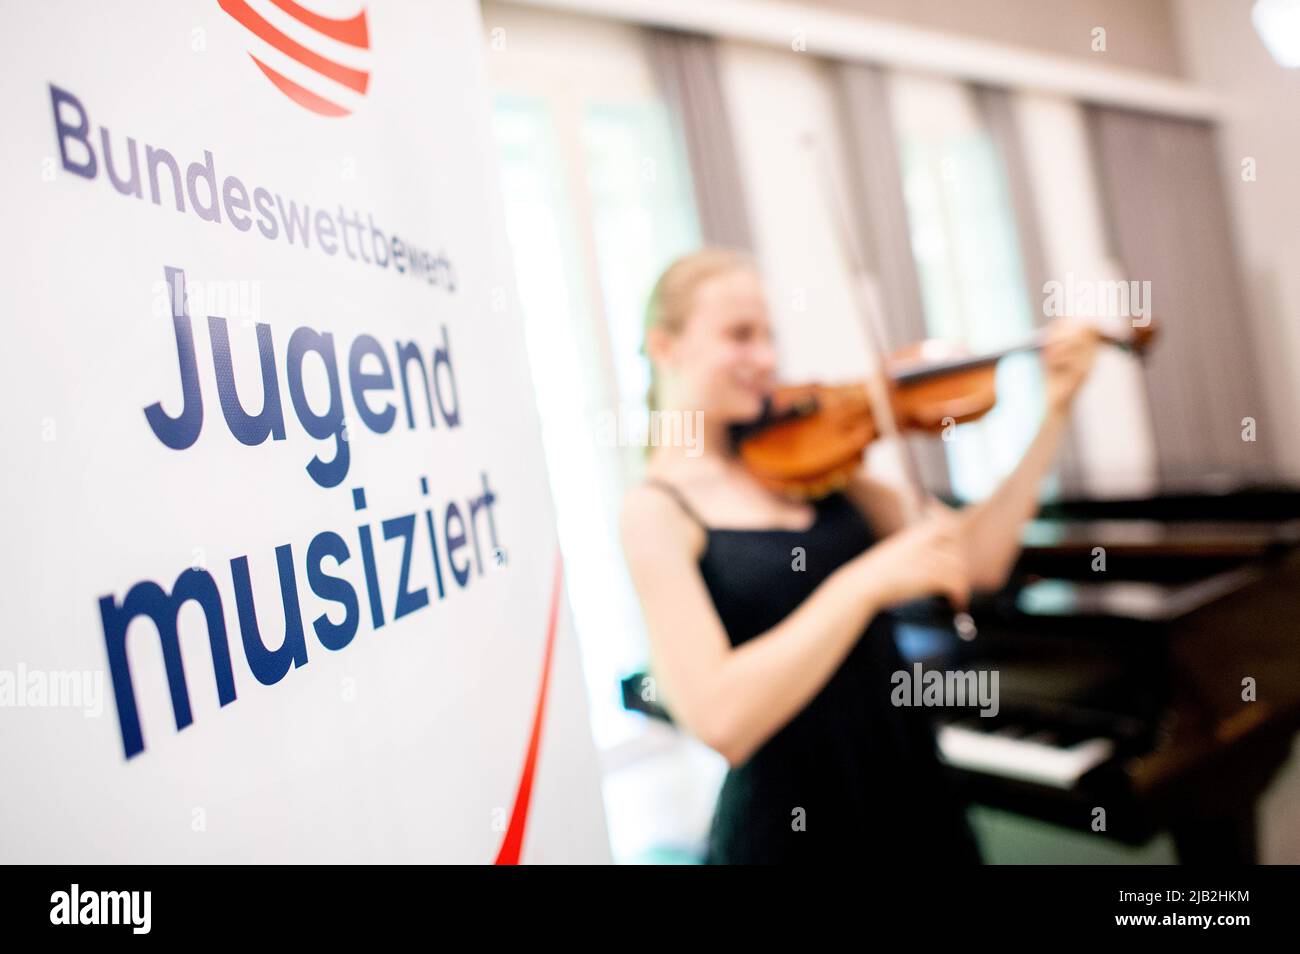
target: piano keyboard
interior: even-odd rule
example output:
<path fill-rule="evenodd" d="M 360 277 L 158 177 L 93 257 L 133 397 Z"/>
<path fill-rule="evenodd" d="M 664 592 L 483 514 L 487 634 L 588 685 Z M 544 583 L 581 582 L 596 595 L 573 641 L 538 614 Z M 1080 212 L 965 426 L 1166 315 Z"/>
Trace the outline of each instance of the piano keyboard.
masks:
<path fill-rule="evenodd" d="M 1087 772 L 1109 760 L 1116 753 L 1113 740 L 1102 737 L 1071 736 L 1048 730 L 1035 731 L 1012 723 L 981 725 L 989 721 L 976 717 L 942 725 L 936 735 L 941 758 L 950 765 L 964 770 L 1025 781 L 1063 790 L 1071 789 Z"/>

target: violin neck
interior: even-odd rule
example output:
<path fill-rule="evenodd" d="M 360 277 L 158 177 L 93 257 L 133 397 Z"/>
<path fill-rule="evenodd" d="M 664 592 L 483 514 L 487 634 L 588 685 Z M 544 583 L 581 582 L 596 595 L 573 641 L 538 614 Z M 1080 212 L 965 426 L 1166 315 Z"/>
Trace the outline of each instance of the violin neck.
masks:
<path fill-rule="evenodd" d="M 981 368 L 995 364 L 1011 354 L 1041 350 L 1045 343 L 1045 335 L 1040 331 L 1017 343 L 997 350 L 977 355 L 964 356 L 944 361 L 932 362 L 917 362 L 916 367 L 904 367 L 895 371 L 891 376 L 897 384 L 905 384 L 914 383 L 956 372 Z"/>
<path fill-rule="evenodd" d="M 890 376 L 898 384 L 915 383 L 950 373 L 976 369 L 992 365 L 1011 354 L 1041 350 L 1045 346 L 1047 338 L 1047 328 L 1040 328 L 1024 339 L 1009 346 L 983 354 L 963 356 L 944 361 L 917 361 L 914 367 L 905 366 L 894 371 Z M 1102 332 L 1103 340 L 1123 348 L 1131 347 L 1132 343 L 1109 333 Z"/>

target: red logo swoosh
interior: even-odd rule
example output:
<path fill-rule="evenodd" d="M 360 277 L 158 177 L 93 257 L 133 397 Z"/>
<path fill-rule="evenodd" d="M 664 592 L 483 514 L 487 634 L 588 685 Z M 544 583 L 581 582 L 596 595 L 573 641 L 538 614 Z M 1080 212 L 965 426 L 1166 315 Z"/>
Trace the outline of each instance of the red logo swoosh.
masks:
<path fill-rule="evenodd" d="M 280 53 L 310 70 L 316 79 L 325 78 L 325 88 L 334 83 L 365 96 L 370 72 L 336 62 L 289 36 L 252 8 L 246 0 L 217 0 L 221 9 L 252 34 Z M 348 19 L 332 19 L 316 13 L 291 0 L 268 0 L 278 9 L 321 36 L 363 50 L 369 50 L 369 34 L 365 10 Z M 249 53 L 258 68 L 286 95 L 305 108 L 324 116 L 345 116 L 351 110 L 335 101 L 340 96 L 327 89 L 310 89 L 269 65 L 262 57 Z M 315 80 L 303 78 L 303 82 L 315 84 Z"/>
<path fill-rule="evenodd" d="M 563 568 L 561 555 L 557 552 L 543 663 L 541 685 L 537 702 L 530 739 L 519 785 L 505 837 L 495 861 L 495 865 L 517 865 L 521 854 L 539 748 L 550 675 L 552 658 L 562 595 Z"/>

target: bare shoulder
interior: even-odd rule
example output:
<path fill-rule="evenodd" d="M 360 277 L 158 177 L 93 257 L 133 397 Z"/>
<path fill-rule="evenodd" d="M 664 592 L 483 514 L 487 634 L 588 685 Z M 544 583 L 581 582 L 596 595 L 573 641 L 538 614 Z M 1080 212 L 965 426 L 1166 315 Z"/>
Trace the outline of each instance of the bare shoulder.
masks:
<path fill-rule="evenodd" d="M 620 539 L 630 562 L 635 562 L 638 557 L 661 555 L 668 551 L 685 552 L 696 558 L 703 549 L 705 535 L 701 527 L 684 512 L 681 505 L 665 490 L 646 484 L 638 484 L 629 490 L 624 497 L 620 515 Z"/>

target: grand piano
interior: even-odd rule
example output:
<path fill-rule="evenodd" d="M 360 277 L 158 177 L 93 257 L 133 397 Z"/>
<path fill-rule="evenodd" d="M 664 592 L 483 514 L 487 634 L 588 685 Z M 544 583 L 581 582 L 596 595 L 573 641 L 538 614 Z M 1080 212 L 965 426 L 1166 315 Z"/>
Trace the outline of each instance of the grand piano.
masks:
<path fill-rule="evenodd" d="M 927 669 L 998 672 L 999 707 L 991 719 L 972 709 L 933 709 L 941 755 L 968 800 L 1137 845 L 1163 830 L 1171 833 L 1181 863 L 1251 863 L 1257 859 L 1256 803 L 1288 757 L 1300 723 L 1300 488 L 1254 487 L 1223 493 L 1187 493 L 1135 500 L 1077 500 L 1048 503 L 1026 530 L 1023 551 L 1008 586 L 971 607 L 980 633 L 968 643 L 923 614 L 901 612 L 898 637 L 903 656 Z M 640 700 L 638 673 L 624 680 L 624 705 L 666 719 L 666 714 Z"/>
<path fill-rule="evenodd" d="M 1083 830 L 1092 830 L 1097 807 L 1105 810 L 1105 835 L 1137 845 L 1163 829 L 1172 833 L 1180 862 L 1255 862 L 1257 800 L 1286 760 L 1300 723 L 1300 491 L 1287 488 L 1251 488 L 1223 494 L 1180 494 L 1140 500 L 1064 501 L 1047 505 L 1027 528 L 1023 552 L 1007 588 L 976 607 L 979 636 L 967 645 L 937 640 L 928 664 L 966 669 L 997 668 L 1002 708 L 994 719 L 942 715 L 938 721 L 939 748 L 971 800 Z"/>

